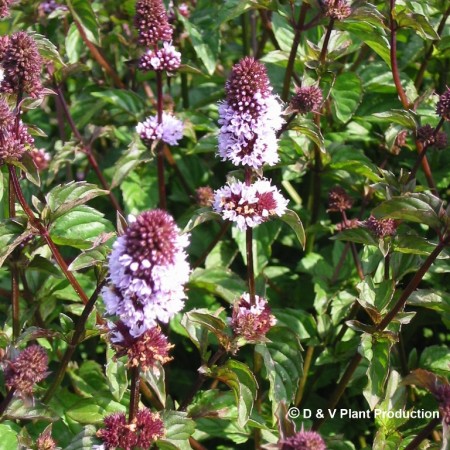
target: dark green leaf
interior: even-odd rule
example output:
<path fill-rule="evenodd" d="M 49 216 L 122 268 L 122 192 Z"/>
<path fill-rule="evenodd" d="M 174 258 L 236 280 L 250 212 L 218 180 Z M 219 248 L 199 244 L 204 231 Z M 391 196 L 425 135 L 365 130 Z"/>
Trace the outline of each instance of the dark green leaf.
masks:
<path fill-rule="evenodd" d="M 204 207 L 206 208 L 201 208 L 195 211 L 193 215 L 185 227 L 183 231 L 185 233 L 189 232 L 197 226 L 207 221 L 214 220 L 221 220 L 221 215 L 213 211 L 208 207 Z"/>
<path fill-rule="evenodd" d="M 73 438 L 70 443 L 64 450 L 91 450 L 96 445 L 100 445 L 100 440 L 96 436 L 97 429 L 91 425 L 86 425 L 84 429 Z"/>
<path fill-rule="evenodd" d="M 189 443 L 189 437 L 195 432 L 195 422 L 189 418 L 188 419 L 187 413 L 176 411 L 164 411 L 161 417 L 164 423 L 166 434 L 164 439 L 161 439 L 156 442 L 157 447 L 163 450 L 191 450 L 191 447 Z"/>
<path fill-rule="evenodd" d="M 333 98 L 332 107 L 334 113 L 337 119 L 346 124 L 351 118 L 355 112 L 362 98 L 362 86 L 361 81 L 358 76 L 351 72 L 345 72 L 338 76 L 331 91 L 331 97 Z"/>
<path fill-rule="evenodd" d="M 321 152 L 325 153 L 326 152 L 324 143 L 324 139 L 320 129 L 313 121 L 305 119 L 302 117 L 297 117 L 288 128 L 295 131 L 305 136 L 315 144 L 319 148 Z"/>
<path fill-rule="evenodd" d="M 284 215 L 280 219 L 285 223 L 291 227 L 300 243 L 303 249 L 305 248 L 306 237 L 302 222 L 298 216 L 293 210 L 287 209 Z"/>
<path fill-rule="evenodd" d="M 124 363 L 119 360 L 109 359 L 108 363 L 106 364 L 106 368 L 105 372 L 107 380 L 108 385 L 112 395 L 117 402 L 120 402 L 123 396 L 127 389 L 128 383 L 127 374 L 127 370 Z"/>
<path fill-rule="evenodd" d="M 155 366 L 141 374 L 141 377 L 143 377 L 149 385 L 153 392 L 164 407 L 165 407 L 166 403 L 166 388 L 165 371 L 161 363 L 156 362 Z"/>
<path fill-rule="evenodd" d="M 107 245 L 99 245 L 94 248 L 84 251 L 73 260 L 68 269 L 72 271 L 77 271 L 89 267 L 105 263 L 110 250 Z"/>
<path fill-rule="evenodd" d="M 100 91 L 93 92 L 90 94 L 94 97 L 99 99 L 106 104 L 109 104 L 114 106 L 123 112 L 131 115 L 135 119 L 145 109 L 146 105 L 142 98 L 138 95 L 131 91 L 128 91 L 116 89 L 110 89 L 112 90 Z"/>
<path fill-rule="evenodd" d="M 207 329 L 215 335 L 220 343 L 223 347 L 227 348 L 229 340 L 229 337 L 226 332 L 227 328 L 227 324 L 219 317 L 208 312 L 208 310 L 194 310 L 187 313 L 188 317 L 191 322 L 196 323 L 202 327 Z"/>
<path fill-rule="evenodd" d="M 89 398 L 85 398 L 80 400 L 67 411 L 66 416 L 78 423 L 85 424 L 97 424 L 101 423 L 106 415 L 116 412 L 126 412 L 126 407 L 110 399 L 99 396 Z"/>
<path fill-rule="evenodd" d="M 405 127 L 411 130 L 415 130 L 417 128 L 416 117 L 415 113 L 411 111 L 399 110 L 391 110 L 386 112 L 376 113 L 372 116 L 378 119 L 381 119 L 387 123 L 396 123 Z"/>
<path fill-rule="evenodd" d="M 423 307 L 431 309 L 440 312 L 450 314 L 450 294 L 444 291 L 421 289 L 416 289 L 408 298 L 407 303 L 411 305 Z"/>
<path fill-rule="evenodd" d="M 421 14 L 402 11 L 395 15 L 396 20 L 399 28 L 410 28 L 416 31 L 419 36 L 426 40 L 439 40 L 440 36 L 436 32 L 425 16 Z"/>
<path fill-rule="evenodd" d="M 25 174 L 28 180 L 34 184 L 39 187 L 40 185 L 40 180 L 39 173 L 29 152 L 25 152 L 21 160 L 19 161 L 10 161 L 11 164 L 21 169 Z"/>
<path fill-rule="evenodd" d="M 298 336 L 288 328 L 276 326 L 270 330 L 266 337 L 271 341 L 263 344 L 256 344 L 255 351 L 261 355 L 265 369 L 265 375 L 268 379 L 270 384 L 269 397 L 272 403 L 272 414 L 274 418 L 280 403 L 294 404 L 295 396 L 303 367 L 300 341 Z"/>
<path fill-rule="evenodd" d="M 420 357 L 419 366 L 441 375 L 448 377 L 450 375 L 449 354 L 449 350 L 447 345 L 437 346 L 439 345 L 433 345 L 424 349 Z"/>
<path fill-rule="evenodd" d="M 43 404 L 35 399 L 33 405 L 26 405 L 22 399 L 16 397 L 10 404 L 6 412 L 5 413 L 4 418 L 12 420 L 33 420 L 54 421 L 60 419 L 56 413 L 53 409 L 48 406 Z"/>
<path fill-rule="evenodd" d="M 96 17 L 89 0 L 67 0 L 67 4 L 75 21 L 80 25 L 86 35 L 87 39 L 91 42 L 97 45 L 100 45 L 100 39 L 99 26 Z"/>
<path fill-rule="evenodd" d="M 376 166 L 367 161 L 353 160 L 346 160 L 333 163 L 329 166 L 333 169 L 338 170 L 344 170 L 350 173 L 354 173 L 362 176 L 367 178 L 373 182 L 377 182 L 381 181 L 381 177 L 378 175 Z"/>
<path fill-rule="evenodd" d="M 10 254 L 13 250 L 28 238 L 31 234 L 31 230 L 27 229 L 24 230 L 23 224 L 22 226 L 19 221 L 15 219 L 7 219 L 0 222 L 0 267 L 2 266 L 5 260 Z"/>

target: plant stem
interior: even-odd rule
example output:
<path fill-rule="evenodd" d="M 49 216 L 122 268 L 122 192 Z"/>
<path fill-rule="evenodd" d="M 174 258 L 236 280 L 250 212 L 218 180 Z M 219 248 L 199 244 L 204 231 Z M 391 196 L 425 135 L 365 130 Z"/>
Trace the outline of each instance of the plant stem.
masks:
<path fill-rule="evenodd" d="M 85 305 L 89 302 L 89 300 L 82 288 L 74 276 L 70 271 L 66 263 L 57 247 L 52 240 L 46 228 L 40 221 L 40 220 L 35 217 L 33 212 L 27 203 L 24 196 L 14 167 L 12 166 L 8 166 L 10 176 L 13 183 L 15 193 L 24 211 L 28 217 L 31 226 L 37 230 L 49 247 L 56 261 L 79 297 Z"/>
<path fill-rule="evenodd" d="M 323 44 L 319 58 L 320 64 L 322 65 L 325 63 L 326 59 L 327 50 L 329 42 L 334 25 L 334 19 L 330 18 Z"/>
<path fill-rule="evenodd" d="M 101 53 L 93 43 L 89 41 L 82 27 L 78 21 L 74 20 L 76 26 L 84 43 L 85 43 L 91 53 L 93 57 L 100 65 L 111 77 L 114 83 L 117 87 L 121 89 L 125 89 L 125 86 L 121 79 Z"/>
<path fill-rule="evenodd" d="M 16 390 L 16 388 L 12 387 L 8 392 L 6 396 L 0 404 L 0 417 L 1 419 L 3 415 L 7 409 L 13 398 Z"/>
<path fill-rule="evenodd" d="M 433 251 L 427 258 L 403 291 L 399 299 L 392 309 L 376 327 L 376 331 L 383 331 L 390 323 L 404 306 L 407 300 L 411 294 L 417 287 L 425 274 L 440 253 L 449 242 L 450 241 L 450 237 L 446 237 L 445 239 L 442 239 Z M 357 368 L 363 357 L 360 353 L 356 353 L 350 362 L 345 372 L 332 395 L 331 396 L 323 417 L 315 421 L 312 429 L 317 430 L 328 417 L 328 411 L 334 409 L 342 395 L 353 374 Z"/>
<path fill-rule="evenodd" d="M 100 168 L 92 150 L 92 146 L 86 143 L 83 138 L 74 121 L 64 97 L 61 87 L 55 82 L 54 86 L 58 96 L 57 98 L 66 118 L 72 132 L 76 139 L 82 144 L 83 150 L 87 157 L 90 165 L 93 169 L 103 188 L 108 191 L 108 195 L 112 204 L 117 212 L 124 216 L 124 213 L 119 203 L 113 193 Z"/>
<path fill-rule="evenodd" d="M 289 95 L 290 85 L 291 80 L 292 76 L 297 52 L 300 41 L 301 34 L 307 12 L 309 8 L 309 3 L 303 2 L 300 10 L 299 17 L 298 21 L 295 27 L 295 32 L 293 41 L 289 57 L 284 80 L 282 93 L 281 97 L 283 101 L 287 101 Z"/>
<path fill-rule="evenodd" d="M 133 366 L 130 370 L 131 385 L 130 388 L 130 397 L 129 412 L 128 423 L 132 423 L 136 417 L 138 411 L 140 395 L 139 396 L 140 376 L 140 366 Z"/>
<path fill-rule="evenodd" d="M 314 347 L 310 345 L 307 348 L 307 349 L 303 365 L 303 373 L 301 379 L 300 377 L 297 393 L 295 399 L 295 406 L 299 406 L 302 400 L 305 388 L 309 370 L 311 365 L 312 359 L 314 352 Z"/>
<path fill-rule="evenodd" d="M 410 108 L 409 101 L 402 86 L 400 78 L 397 57 L 397 47 L 396 34 L 397 26 L 393 17 L 395 5 L 395 0 L 389 0 L 389 16 L 390 38 L 390 55 L 391 67 L 393 78 L 396 88 L 398 94 L 403 107 L 407 110 Z"/>
<path fill-rule="evenodd" d="M 404 449 L 405 450 L 414 450 L 418 448 L 419 448 L 419 444 L 428 436 L 441 421 L 441 419 L 439 418 L 435 418 L 428 423 L 419 433 Z"/>
<path fill-rule="evenodd" d="M 158 184 L 159 196 L 159 207 L 164 210 L 167 209 L 166 192 L 165 182 L 164 165 L 164 152 L 163 143 L 161 140 L 157 145 L 156 151 L 157 161 Z M 158 124 L 162 124 L 163 104 L 163 95 L 162 72 L 160 71 L 156 71 L 157 99 L 157 116 Z"/>
<path fill-rule="evenodd" d="M 93 309 L 101 290 L 106 282 L 106 280 L 99 283 L 86 304 L 76 324 L 72 338 L 65 352 L 57 371 L 54 381 L 47 391 L 43 398 L 43 403 L 48 403 L 59 386 L 63 379 L 68 365 L 74 353 L 77 346 L 80 342 L 83 335 L 86 322 Z"/>

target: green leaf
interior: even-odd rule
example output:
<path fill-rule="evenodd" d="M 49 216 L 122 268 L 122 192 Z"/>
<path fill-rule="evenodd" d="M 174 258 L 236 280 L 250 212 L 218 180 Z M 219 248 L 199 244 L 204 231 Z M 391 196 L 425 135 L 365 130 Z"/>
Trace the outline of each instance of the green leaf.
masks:
<path fill-rule="evenodd" d="M 139 167 L 134 171 L 129 173 L 125 179 L 120 184 L 127 213 L 136 215 L 144 210 L 157 207 L 158 201 L 158 181 L 155 165 Z"/>
<path fill-rule="evenodd" d="M 419 363 L 419 367 L 424 368 L 441 375 L 448 377 L 450 374 L 449 355 L 448 346 L 444 345 L 440 346 L 436 345 L 432 345 L 424 349 L 420 357 Z"/>
<path fill-rule="evenodd" d="M 128 384 L 127 375 L 127 370 L 123 361 L 110 359 L 106 365 L 106 369 L 105 372 L 107 380 L 108 385 L 112 395 L 117 402 L 120 402 L 123 396 L 127 389 Z"/>
<path fill-rule="evenodd" d="M 44 36 L 40 34 L 34 33 L 30 33 L 37 45 L 40 55 L 45 59 L 52 62 L 56 68 L 60 68 L 66 66 L 60 55 L 56 46 L 48 39 Z"/>
<path fill-rule="evenodd" d="M 195 432 L 195 423 L 192 419 L 188 418 L 187 413 L 176 411 L 164 411 L 161 418 L 163 420 L 166 432 L 165 438 L 161 439 L 156 442 L 157 447 L 163 450 L 191 450 L 191 447 L 189 443 L 189 437 Z"/>
<path fill-rule="evenodd" d="M 89 0 L 67 0 L 67 4 L 74 19 L 81 27 L 86 35 L 87 39 L 91 42 L 97 45 L 100 45 L 100 39 L 99 26 L 95 15 Z"/>
<path fill-rule="evenodd" d="M 333 112 L 338 120 L 343 123 L 347 123 L 351 119 L 357 108 L 362 98 L 362 84 L 360 78 L 355 74 L 351 72 L 345 72 L 338 76 L 331 91 L 331 97 L 333 98 L 332 107 Z"/>
<path fill-rule="evenodd" d="M 348 229 L 344 230 L 333 236 L 329 239 L 343 241 L 348 241 L 362 244 L 375 246 L 378 247 L 378 240 L 372 235 L 368 229 L 361 227 L 360 228 Z"/>
<path fill-rule="evenodd" d="M 141 378 L 142 376 L 150 386 L 153 392 L 158 398 L 163 407 L 167 406 L 166 405 L 166 388 L 165 371 L 161 363 L 156 362 L 155 366 L 141 374 Z"/>
<path fill-rule="evenodd" d="M 207 221 L 214 220 L 221 221 L 221 215 L 213 211 L 208 207 L 204 207 L 196 210 L 183 230 L 184 233 L 187 233 L 191 231 L 196 227 L 201 224 Z"/>
<path fill-rule="evenodd" d="M 294 402 L 299 380 L 302 374 L 302 350 L 298 336 L 288 328 L 284 327 L 274 326 L 266 336 L 270 341 L 263 344 L 257 344 L 255 347 L 255 352 L 259 353 L 262 357 L 265 369 L 265 375 L 270 384 L 269 393 L 269 397 L 272 403 L 272 416 L 274 417 L 280 403 L 293 404 Z"/>
<path fill-rule="evenodd" d="M 17 443 L 18 445 L 17 436 L 17 431 L 13 427 L 8 424 L 2 423 L 0 426 L 0 434 L 1 438 L 0 443 L 0 450 L 12 450 L 17 449 Z"/>
<path fill-rule="evenodd" d="M 377 182 L 381 181 L 381 177 L 378 175 L 376 166 L 368 161 L 354 160 L 345 160 L 330 164 L 330 167 L 335 170 L 344 170 L 352 174 L 360 175 L 367 178 L 373 182 Z"/>
<path fill-rule="evenodd" d="M 394 251 L 407 254 L 415 254 L 423 256 L 428 256 L 436 248 L 436 244 L 428 241 L 428 240 L 420 236 L 412 235 L 408 235 L 400 234 L 394 243 Z M 438 257 L 438 259 L 443 259 L 448 257 L 443 251 Z"/>
<path fill-rule="evenodd" d="M 217 267 L 205 269 L 198 268 L 193 272 L 190 278 L 189 285 L 192 288 L 197 288 L 204 289 L 223 298 L 225 300 L 231 303 L 243 293 L 247 290 L 247 284 L 236 274 L 228 269 Z"/>
<path fill-rule="evenodd" d="M 83 424 L 98 424 L 102 423 L 105 416 L 115 412 L 126 412 L 126 407 L 119 403 L 107 398 L 99 396 L 89 398 L 84 398 L 75 403 L 66 413 L 66 416 L 78 423 Z"/>
<path fill-rule="evenodd" d="M 35 399 L 33 405 L 25 405 L 23 400 L 19 398 L 14 398 L 8 407 L 7 411 L 5 413 L 4 418 L 12 420 L 33 420 L 54 421 L 60 419 L 56 413 L 53 409 L 48 406 L 43 404 Z"/>
<path fill-rule="evenodd" d="M 40 185 L 40 178 L 39 173 L 31 155 L 30 152 L 25 152 L 22 157 L 21 161 L 10 161 L 10 164 L 19 168 L 24 172 L 28 180 L 34 184 L 39 187 Z"/>
<path fill-rule="evenodd" d="M 103 214 L 96 210 L 85 205 L 81 205 L 74 208 L 63 215 L 58 217 L 52 224 L 49 230 L 52 240 L 59 245 L 67 245 L 77 248 L 84 249 L 92 247 L 92 243 L 103 233 L 112 232 L 114 228 L 108 220 L 104 219 Z"/>
<path fill-rule="evenodd" d="M 224 348 L 228 348 L 230 339 L 226 331 L 228 327 L 224 320 L 217 316 L 212 314 L 207 310 L 194 310 L 187 313 L 188 318 L 191 322 L 195 323 L 208 330 L 216 336 L 219 342 Z"/>
<path fill-rule="evenodd" d="M 372 114 L 372 116 L 378 119 L 382 119 L 385 123 L 396 123 L 405 127 L 411 130 L 415 130 L 417 128 L 416 117 L 415 113 L 412 111 L 398 110 L 394 109 L 389 111 L 377 113 Z"/>
<path fill-rule="evenodd" d="M 371 277 L 368 276 L 356 286 L 359 293 L 359 302 L 365 307 L 374 307 L 380 314 L 384 314 L 393 297 L 395 290 L 395 284 L 393 280 L 384 280 L 376 284 Z"/>
<path fill-rule="evenodd" d="M 285 223 L 291 227 L 300 243 L 303 249 L 305 249 L 306 237 L 303 225 L 300 219 L 297 214 L 293 210 L 287 209 L 284 215 L 280 219 Z"/>
<path fill-rule="evenodd" d="M 32 234 L 30 229 L 24 229 L 23 225 L 16 219 L 6 219 L 0 222 L 0 268 L 6 259 L 11 253 L 14 249 L 27 239 Z"/>
<path fill-rule="evenodd" d="M 441 225 L 441 222 L 438 215 L 435 210 L 436 206 L 427 194 L 407 194 L 393 198 L 384 202 L 373 210 L 373 215 L 378 218 L 390 218 L 415 222 L 425 224 L 434 229 L 440 229 Z"/>
<path fill-rule="evenodd" d="M 306 119 L 298 115 L 294 120 L 289 127 L 290 130 L 293 130 L 305 136 L 315 144 L 317 145 L 321 152 L 325 153 L 326 151 L 324 143 L 324 139 L 320 129 L 315 123 L 311 120 Z"/>
<path fill-rule="evenodd" d="M 440 36 L 436 32 L 428 20 L 424 15 L 416 13 L 410 12 L 402 11 L 394 15 L 396 20 L 399 28 L 410 28 L 416 31 L 419 36 L 426 40 L 439 40 Z"/>
<path fill-rule="evenodd" d="M 73 438 L 70 443 L 64 450 L 91 450 L 96 445 L 100 445 L 100 440 L 96 436 L 97 429 L 91 425 L 86 425 L 84 429 Z"/>
<path fill-rule="evenodd" d="M 109 104 L 114 106 L 123 112 L 130 115 L 135 119 L 140 115 L 147 105 L 142 98 L 134 92 L 117 89 L 109 89 L 111 90 L 97 91 L 91 93 L 92 96 L 99 99 L 106 104 Z"/>
<path fill-rule="evenodd" d="M 187 34 L 191 41 L 195 52 L 204 65 L 209 75 L 212 75 L 215 71 L 219 47 L 219 37 L 217 29 L 205 28 L 198 27 L 179 14 L 179 18 L 186 30 Z"/>
<path fill-rule="evenodd" d="M 215 378 L 224 383 L 233 391 L 238 408 L 238 422 L 239 426 L 245 426 L 249 418 L 253 408 L 253 403 L 256 398 L 257 384 L 255 377 L 248 367 L 243 363 L 233 360 L 228 360 L 222 367 L 214 366 L 213 368 L 205 370 L 205 375 Z"/>
<path fill-rule="evenodd" d="M 369 366 L 367 371 L 368 383 L 363 392 L 364 396 L 368 402 L 371 409 L 373 410 L 379 402 L 384 391 L 384 387 L 389 373 L 389 366 L 390 350 L 392 343 L 388 338 L 376 338 L 374 335 L 364 334 L 362 335 L 361 348 L 362 348 L 364 357 L 369 361 Z"/>
<path fill-rule="evenodd" d="M 95 185 L 82 181 L 80 182 L 71 182 L 64 185 L 59 185 L 52 189 L 45 197 L 50 210 L 52 219 L 54 220 L 64 214 L 68 211 L 79 205 L 81 205 L 98 196 L 103 195 L 107 195 L 107 191 L 100 189 Z"/>
<path fill-rule="evenodd" d="M 74 271 L 82 270 L 88 267 L 104 264 L 110 251 L 110 249 L 107 245 L 103 244 L 84 251 L 79 255 L 75 258 L 69 266 L 69 270 Z"/>
<path fill-rule="evenodd" d="M 111 189 L 120 185 L 130 172 L 134 170 L 137 166 L 143 162 L 149 162 L 152 158 L 151 154 L 145 147 L 140 144 L 140 140 L 136 134 L 123 155 L 114 166 L 114 172 L 111 184 Z"/>
<path fill-rule="evenodd" d="M 417 289 L 408 297 L 407 304 L 423 307 L 444 313 L 450 313 L 450 294 L 444 291 L 437 290 Z"/>

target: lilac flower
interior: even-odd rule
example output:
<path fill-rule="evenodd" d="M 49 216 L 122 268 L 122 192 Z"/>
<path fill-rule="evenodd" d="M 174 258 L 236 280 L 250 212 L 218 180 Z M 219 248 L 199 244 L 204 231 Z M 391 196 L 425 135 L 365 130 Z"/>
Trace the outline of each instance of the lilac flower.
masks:
<path fill-rule="evenodd" d="M 233 164 L 249 166 L 258 169 L 265 164 L 273 165 L 278 162 L 276 131 L 281 128 L 283 121 L 281 117 L 281 106 L 275 96 L 271 94 L 272 89 L 267 76 L 265 67 L 260 63 L 252 58 L 247 57 L 234 66 L 230 77 L 226 84 L 227 99 L 219 105 L 220 123 L 221 127 L 219 137 L 219 156 L 224 160 L 230 160 Z"/>
<path fill-rule="evenodd" d="M 158 123 L 157 116 L 150 116 L 145 121 L 140 123 L 136 126 L 136 130 L 142 140 L 147 147 L 151 147 L 153 141 L 161 139 L 166 143 L 170 145 L 177 145 L 179 140 L 183 138 L 183 122 L 179 120 L 171 114 L 164 112 L 162 116 L 162 123 Z"/>
<path fill-rule="evenodd" d="M 271 310 L 266 299 L 255 295 L 255 304 L 251 305 L 250 300 L 250 296 L 248 293 L 244 293 L 235 304 L 233 308 L 231 326 L 235 335 L 243 338 L 250 342 L 259 342 L 264 340 L 265 336 L 272 326 L 276 325 L 276 318 L 271 314 Z"/>
<path fill-rule="evenodd" d="M 0 85 L 0 92 L 17 94 L 22 93 L 27 93 L 34 98 L 40 96 L 43 89 L 40 79 L 40 75 L 42 64 L 42 59 L 39 53 L 36 43 L 31 36 L 24 32 L 18 32 L 9 37 L 9 41 L 1 62 L 4 72 L 4 76 Z"/>
<path fill-rule="evenodd" d="M 136 4 L 136 12 L 134 22 L 139 34 L 138 40 L 139 44 L 149 47 L 153 47 L 157 45 L 159 41 L 171 41 L 173 30 L 168 21 L 168 17 L 162 0 L 138 0 Z"/>
<path fill-rule="evenodd" d="M 183 308 L 185 296 L 183 286 L 188 281 L 190 269 L 186 259 L 184 249 L 188 244 L 188 235 L 181 235 L 172 217 L 163 210 L 153 210 L 141 213 L 129 227 L 124 235 L 118 238 L 113 246 L 113 250 L 109 258 L 109 278 L 111 282 L 110 286 L 103 289 L 102 293 L 108 315 L 117 315 L 128 328 L 131 336 L 138 337 L 148 330 L 156 326 L 158 321 L 166 323 Z"/>
<path fill-rule="evenodd" d="M 172 72 L 179 68 L 181 61 L 181 53 L 176 51 L 175 47 L 170 42 L 164 42 L 162 49 L 155 50 L 149 50 L 139 59 L 139 69 L 143 71 L 155 70 Z"/>
<path fill-rule="evenodd" d="M 237 223 L 239 230 L 245 230 L 249 227 L 254 227 L 268 220 L 273 216 L 282 216 L 285 212 L 288 201 L 281 194 L 276 187 L 271 185 L 269 180 L 262 179 L 249 186 L 239 181 L 228 184 L 216 191 L 213 208 L 217 212 L 221 214 L 225 220 L 230 220 Z"/>
<path fill-rule="evenodd" d="M 41 2 L 38 8 L 44 14 L 49 14 L 56 10 L 67 10 L 67 7 L 56 2 L 56 0 L 50 0 L 42 2 Z"/>

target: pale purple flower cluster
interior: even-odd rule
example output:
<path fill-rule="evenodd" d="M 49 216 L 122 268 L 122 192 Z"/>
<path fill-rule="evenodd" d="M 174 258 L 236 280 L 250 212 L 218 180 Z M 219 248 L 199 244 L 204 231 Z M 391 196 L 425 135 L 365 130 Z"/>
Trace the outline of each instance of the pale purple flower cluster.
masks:
<path fill-rule="evenodd" d="M 243 165 L 257 169 L 261 168 L 264 164 L 273 165 L 279 161 L 277 150 L 277 144 L 276 131 L 280 129 L 283 123 L 281 105 L 275 96 L 271 94 L 272 89 L 270 86 L 265 67 L 260 63 L 252 58 L 247 57 L 234 66 L 230 77 L 226 85 L 227 99 L 219 106 L 220 122 L 221 127 L 219 137 L 219 156 L 224 160 L 229 160 L 235 165 Z"/>
<path fill-rule="evenodd" d="M 170 42 L 163 42 L 163 48 L 155 50 L 149 50 L 139 59 L 139 69 L 143 71 L 155 70 L 156 71 L 165 71 L 172 72 L 179 68 L 181 63 L 181 53 L 176 51 L 175 47 Z"/>
<path fill-rule="evenodd" d="M 151 146 L 155 140 L 161 140 L 170 145 L 177 145 L 179 140 L 181 140 L 183 136 L 183 128 L 184 130 L 183 122 L 178 119 L 171 114 L 163 112 L 162 117 L 162 123 L 158 123 L 158 119 L 157 116 L 150 116 L 144 121 L 137 124 L 136 130 L 142 140 L 147 147 L 151 147 Z"/>
<path fill-rule="evenodd" d="M 213 206 L 214 210 L 222 215 L 224 219 L 235 222 L 240 230 L 245 230 L 249 227 L 254 227 L 268 220 L 273 216 L 281 217 L 285 213 L 288 201 L 283 197 L 276 187 L 271 185 L 269 180 L 265 179 L 261 179 L 250 185 L 244 183 L 239 181 L 229 183 L 216 191 Z"/>
<path fill-rule="evenodd" d="M 118 238 L 113 246 L 113 250 L 109 258 L 109 279 L 111 284 L 103 289 L 102 293 L 108 315 L 116 315 L 128 327 L 131 336 L 138 337 L 148 330 L 156 326 L 158 321 L 166 323 L 183 308 L 185 296 L 183 286 L 188 281 L 190 269 L 186 259 L 187 255 L 184 250 L 189 244 L 188 235 L 182 235 L 171 216 L 163 210 L 153 210 L 142 213 L 132 222 L 124 235 Z"/>
<path fill-rule="evenodd" d="M 45 14 L 49 14 L 57 10 L 67 10 L 67 7 L 56 2 L 56 0 L 48 0 L 50 1 L 45 1 L 40 3 L 39 7 L 38 7 L 41 12 Z"/>

